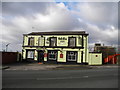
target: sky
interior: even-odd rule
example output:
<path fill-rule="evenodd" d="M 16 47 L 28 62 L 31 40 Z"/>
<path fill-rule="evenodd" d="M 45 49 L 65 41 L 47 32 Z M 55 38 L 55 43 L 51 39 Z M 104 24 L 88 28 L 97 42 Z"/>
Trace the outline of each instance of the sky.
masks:
<path fill-rule="evenodd" d="M 0 38 L 1 48 L 0 46 L 0 51 L 5 49 L 6 44 L 10 43 L 8 47 L 8 51 L 21 51 L 22 49 L 23 38 L 23 34 L 27 34 L 33 32 L 39 32 L 58 31 L 85 31 L 90 34 L 89 35 L 89 46 L 94 47 L 92 46 L 96 43 L 101 43 L 105 45 L 110 45 L 114 46 L 118 45 L 118 3 L 116 2 L 3 2 L 0 4 L 2 7 L 2 16 L 0 16 L 0 20 L 2 20 L 2 22 L 0 22 L 2 26 L 2 30 L 1 34 L 2 38 Z"/>

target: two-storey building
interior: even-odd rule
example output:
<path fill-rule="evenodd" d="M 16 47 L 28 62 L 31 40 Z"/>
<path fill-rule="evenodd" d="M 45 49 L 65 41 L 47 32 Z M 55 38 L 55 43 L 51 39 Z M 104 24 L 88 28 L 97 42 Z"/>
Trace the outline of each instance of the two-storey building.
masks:
<path fill-rule="evenodd" d="M 33 32 L 28 34 L 24 34 L 23 37 L 23 46 L 22 55 L 24 60 L 32 60 L 45 63 L 73 63 L 84 64 L 88 64 L 89 62 L 88 57 L 89 59 L 88 42 L 88 33 L 87 33 L 84 31 L 61 31 L 57 32 L 58 31 L 54 32 Z"/>

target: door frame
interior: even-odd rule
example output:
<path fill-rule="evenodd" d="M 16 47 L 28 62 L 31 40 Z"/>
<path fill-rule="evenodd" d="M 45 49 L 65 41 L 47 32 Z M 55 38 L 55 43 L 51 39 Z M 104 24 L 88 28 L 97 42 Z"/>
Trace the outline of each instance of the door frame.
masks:
<path fill-rule="evenodd" d="M 81 51 L 81 63 L 83 64 L 84 63 L 83 60 L 83 51 Z"/>
<path fill-rule="evenodd" d="M 37 53 L 38 53 L 37 58 L 38 63 L 39 62 L 44 62 L 44 51 L 42 50 L 38 50 Z M 42 60 L 39 61 L 40 57 L 39 56 L 40 52 L 43 52 L 43 60 L 41 61 Z"/>

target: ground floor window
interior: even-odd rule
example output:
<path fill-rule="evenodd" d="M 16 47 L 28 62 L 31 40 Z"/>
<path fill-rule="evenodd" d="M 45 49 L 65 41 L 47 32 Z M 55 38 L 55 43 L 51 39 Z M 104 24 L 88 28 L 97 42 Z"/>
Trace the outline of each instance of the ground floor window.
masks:
<path fill-rule="evenodd" d="M 34 57 L 34 51 L 27 51 L 27 58 L 33 59 Z"/>
<path fill-rule="evenodd" d="M 57 60 L 57 51 L 48 51 L 48 60 Z"/>
<path fill-rule="evenodd" d="M 67 54 L 67 61 L 77 61 L 77 52 L 73 51 L 68 51 Z"/>

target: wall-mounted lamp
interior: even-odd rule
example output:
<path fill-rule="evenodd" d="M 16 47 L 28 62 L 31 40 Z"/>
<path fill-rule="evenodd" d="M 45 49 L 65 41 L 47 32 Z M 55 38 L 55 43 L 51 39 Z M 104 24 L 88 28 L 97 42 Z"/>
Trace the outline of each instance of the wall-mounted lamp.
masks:
<path fill-rule="evenodd" d="M 6 45 L 6 51 L 7 53 L 8 45 L 10 45 L 10 43 L 9 43 L 7 44 Z"/>

